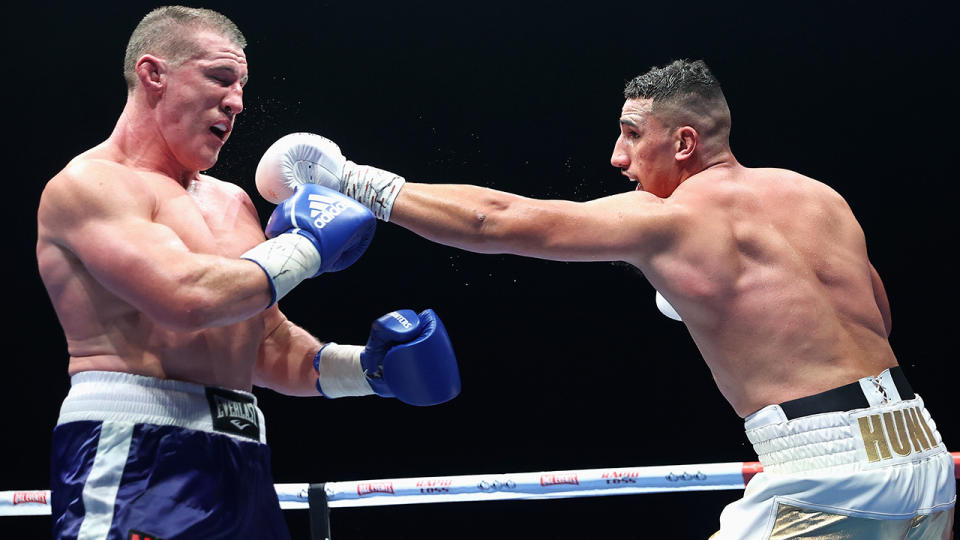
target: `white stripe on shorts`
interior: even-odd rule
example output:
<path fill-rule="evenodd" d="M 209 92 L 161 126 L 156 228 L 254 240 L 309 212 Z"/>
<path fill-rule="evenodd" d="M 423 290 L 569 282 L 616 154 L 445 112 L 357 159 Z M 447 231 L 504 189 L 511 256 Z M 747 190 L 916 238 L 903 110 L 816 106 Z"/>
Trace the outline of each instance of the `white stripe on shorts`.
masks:
<path fill-rule="evenodd" d="M 133 432 L 134 423 L 105 421 L 101 425 L 101 429 L 95 458 L 83 488 L 82 496 L 85 512 L 84 518 L 79 529 L 77 540 L 97 540 L 106 539 L 113 520 L 115 501 L 125 464 L 127 460 Z"/>

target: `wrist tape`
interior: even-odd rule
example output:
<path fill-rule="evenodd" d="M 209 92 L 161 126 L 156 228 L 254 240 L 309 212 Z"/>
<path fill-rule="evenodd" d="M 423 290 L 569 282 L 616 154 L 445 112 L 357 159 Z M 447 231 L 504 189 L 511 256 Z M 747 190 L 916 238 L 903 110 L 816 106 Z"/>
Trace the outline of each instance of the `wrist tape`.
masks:
<path fill-rule="evenodd" d="M 373 167 L 364 165 L 358 165 L 348 160 L 343 168 L 342 187 L 342 193 L 356 200 L 371 210 L 378 219 L 388 222 L 394 202 L 402 187 L 405 182 L 404 178 L 393 173 Z"/>
<path fill-rule="evenodd" d="M 312 277 L 318 273 L 320 269 L 321 259 L 318 251 L 311 240 L 299 234 L 288 232 L 259 244 L 243 254 L 241 258 L 247 259 L 257 263 L 267 275 L 271 286 L 272 299 L 270 305 L 272 306 L 304 279 Z"/>
<path fill-rule="evenodd" d="M 319 392 L 327 398 L 333 398 L 370 395 L 374 393 L 367 380 L 360 362 L 360 355 L 365 347 L 354 345 L 341 345 L 334 343 L 326 343 L 314 357 L 314 367 L 318 374 L 316 386 Z"/>

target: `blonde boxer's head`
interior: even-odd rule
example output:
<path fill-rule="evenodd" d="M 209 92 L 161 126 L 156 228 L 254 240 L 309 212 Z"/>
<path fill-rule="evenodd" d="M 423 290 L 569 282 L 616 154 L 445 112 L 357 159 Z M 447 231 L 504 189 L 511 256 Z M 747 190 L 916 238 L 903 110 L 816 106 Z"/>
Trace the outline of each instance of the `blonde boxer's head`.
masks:
<path fill-rule="evenodd" d="M 147 53 L 163 58 L 175 65 L 180 63 L 197 53 L 199 46 L 195 38 L 199 30 L 207 30 L 225 37 L 242 49 L 247 45 L 245 37 L 232 21 L 220 13 L 207 9 L 178 6 L 165 6 L 149 12 L 140 22 L 133 32 L 127 45 L 124 62 L 124 77 L 129 91 L 133 90 L 137 81 L 135 70 L 138 59 Z"/>

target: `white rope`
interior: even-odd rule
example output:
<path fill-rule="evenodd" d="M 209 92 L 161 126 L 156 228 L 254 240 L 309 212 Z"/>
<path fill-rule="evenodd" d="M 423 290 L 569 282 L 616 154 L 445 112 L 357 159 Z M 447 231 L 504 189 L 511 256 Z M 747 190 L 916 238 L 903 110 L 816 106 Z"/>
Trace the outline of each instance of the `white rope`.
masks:
<path fill-rule="evenodd" d="M 757 462 L 729 462 L 722 463 L 591 469 L 536 472 L 366 480 L 325 483 L 324 486 L 329 508 L 337 508 L 451 502 L 565 498 L 641 494 L 662 492 L 728 490 L 743 489 L 751 477 L 763 469 Z M 30 491 L 0 491 L 0 516 L 50 515 L 50 491 L 34 490 Z M 275 484 L 281 507 L 285 509 L 307 509 L 309 484 L 305 483 Z M 960 478 L 960 453 L 954 452 L 953 457 L 957 467 L 956 475 Z"/>
<path fill-rule="evenodd" d="M 671 466 L 614 468 L 518 473 L 366 480 L 339 482 L 329 482 L 324 485 L 329 508 L 453 502 L 523 499 L 543 499 L 634 494 L 670 491 L 689 491 L 739 489 L 744 487 L 744 462 Z M 42 490 L 28 491 L 0 491 L 0 516 L 21 515 L 42 515 L 50 513 L 50 492 Z M 281 507 L 285 509 L 308 509 L 308 491 L 310 484 L 304 483 L 275 484 Z"/>

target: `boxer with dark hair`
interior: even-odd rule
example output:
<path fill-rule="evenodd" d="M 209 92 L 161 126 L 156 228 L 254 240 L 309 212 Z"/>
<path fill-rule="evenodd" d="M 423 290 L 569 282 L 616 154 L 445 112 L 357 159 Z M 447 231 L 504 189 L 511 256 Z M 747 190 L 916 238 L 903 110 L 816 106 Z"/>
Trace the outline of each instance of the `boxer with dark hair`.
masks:
<path fill-rule="evenodd" d="M 294 134 L 281 139 L 262 157 L 257 177 L 259 191 L 274 201 L 304 183 L 320 183 L 356 199 L 378 216 L 436 242 L 480 253 L 506 253 L 562 261 L 622 261 L 637 267 L 657 290 L 657 304 L 665 314 L 684 322 L 725 398 L 745 422 L 747 434 L 766 470 L 750 481 L 743 498 L 721 514 L 719 539 L 812 538 L 949 538 L 955 501 L 954 465 L 921 398 L 910 388 L 888 340 L 892 319 L 883 285 L 867 254 L 864 232 L 844 199 L 827 185 L 787 169 L 745 167 L 735 159 L 729 144 L 731 115 L 720 85 L 703 61 L 677 61 L 638 76 L 627 84 L 611 164 L 637 185 L 636 190 L 585 202 L 534 199 L 471 185 L 412 183 L 393 173 L 347 161 L 336 144 L 318 135 Z"/>

